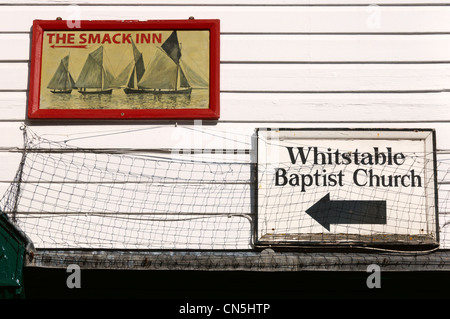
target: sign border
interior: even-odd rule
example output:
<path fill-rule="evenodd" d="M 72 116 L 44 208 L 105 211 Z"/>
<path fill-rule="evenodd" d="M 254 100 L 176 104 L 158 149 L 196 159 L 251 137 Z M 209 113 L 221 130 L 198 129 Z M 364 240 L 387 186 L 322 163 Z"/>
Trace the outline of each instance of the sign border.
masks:
<path fill-rule="evenodd" d="M 148 120 L 200 119 L 218 120 L 220 116 L 220 19 L 189 19 L 185 20 L 149 20 L 145 21 L 131 20 L 83 20 L 79 21 L 81 27 L 76 30 L 97 30 L 101 31 L 116 30 L 209 30 L 210 34 L 210 65 L 209 108 L 205 109 L 81 109 L 40 109 L 40 91 L 43 38 L 44 31 L 53 30 L 57 31 L 73 30 L 67 20 L 34 20 L 32 30 L 32 42 L 30 62 L 30 71 L 27 113 L 29 119 L 144 119 Z"/>
<path fill-rule="evenodd" d="M 254 246 L 258 248 L 265 248 L 269 247 L 278 248 L 286 248 L 291 249 L 296 247 L 301 248 L 317 248 L 324 247 L 347 248 L 349 247 L 362 248 L 354 243 L 346 243 L 332 244 L 325 242 L 318 243 L 316 242 L 293 242 L 261 241 L 259 238 L 259 219 L 260 215 L 259 206 L 259 189 L 258 185 L 259 181 L 259 147 L 260 131 L 327 131 L 331 132 L 335 131 L 356 132 L 378 131 L 383 132 L 429 132 L 431 135 L 431 141 L 433 164 L 433 175 L 434 199 L 435 237 L 434 244 L 410 244 L 394 241 L 396 242 L 381 243 L 377 244 L 368 242 L 362 242 L 363 245 L 369 247 L 386 247 L 399 246 L 403 247 L 407 246 L 411 248 L 425 249 L 431 245 L 433 249 L 439 246 L 440 242 L 439 225 L 439 210 L 437 172 L 436 133 L 435 128 L 342 128 L 338 127 L 334 128 L 322 128 L 318 127 L 308 128 L 255 128 L 256 140 L 256 147 L 255 184 L 255 208 L 256 212 L 255 217 L 254 232 Z"/>

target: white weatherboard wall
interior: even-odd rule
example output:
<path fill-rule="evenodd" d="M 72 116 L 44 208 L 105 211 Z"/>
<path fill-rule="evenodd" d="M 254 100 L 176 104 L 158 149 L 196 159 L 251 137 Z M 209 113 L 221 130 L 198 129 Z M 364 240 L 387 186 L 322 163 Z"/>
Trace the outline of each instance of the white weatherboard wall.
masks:
<path fill-rule="evenodd" d="M 322 128 L 432 128 L 436 129 L 438 169 L 440 239 L 441 249 L 450 247 L 450 178 L 448 167 L 450 158 L 450 1 L 436 1 L 428 5 L 424 1 L 376 0 L 366 4 L 356 0 L 338 1 L 318 1 L 187 0 L 154 1 L 148 0 L 127 1 L 123 0 L 37 1 L 14 1 L 0 2 L 0 161 L 0 194 L 5 191 L 13 179 L 22 154 L 9 151 L 23 147 L 21 125 L 26 122 L 27 97 L 30 51 L 30 32 L 33 19 L 114 20 L 188 19 L 191 15 L 198 19 L 221 19 L 221 120 L 198 127 L 194 123 L 128 122 L 120 123 L 78 122 L 74 124 L 55 121 L 43 124 L 31 123 L 29 128 L 38 135 L 59 142 L 69 141 L 70 145 L 93 148 L 199 149 L 251 150 L 254 146 L 251 139 L 257 127 Z M 250 229 L 247 224 L 235 230 L 240 241 L 236 248 L 249 248 Z M 235 156 L 227 154 L 228 161 L 252 162 L 251 154 L 238 152 Z M 54 246 L 58 247 L 61 234 L 54 234 Z M 243 212 L 248 213 L 250 204 L 249 200 L 243 204 Z M 244 190 L 250 199 L 250 187 Z"/>

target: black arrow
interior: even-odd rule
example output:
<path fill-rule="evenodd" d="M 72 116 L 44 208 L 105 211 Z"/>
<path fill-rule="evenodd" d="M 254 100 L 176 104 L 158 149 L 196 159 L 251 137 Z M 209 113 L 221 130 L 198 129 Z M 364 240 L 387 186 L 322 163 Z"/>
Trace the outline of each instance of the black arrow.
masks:
<path fill-rule="evenodd" d="M 330 194 L 328 193 L 305 212 L 330 232 L 330 224 L 386 224 L 386 201 L 345 200 L 330 200 Z"/>

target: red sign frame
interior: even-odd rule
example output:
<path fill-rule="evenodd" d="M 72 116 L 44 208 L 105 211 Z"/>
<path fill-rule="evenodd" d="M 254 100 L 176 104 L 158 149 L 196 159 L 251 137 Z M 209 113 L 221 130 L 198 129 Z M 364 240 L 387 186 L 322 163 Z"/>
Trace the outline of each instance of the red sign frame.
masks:
<path fill-rule="evenodd" d="M 156 119 L 203 119 L 218 120 L 220 115 L 220 20 L 205 20 L 189 19 L 183 20 L 115 21 L 116 20 L 78 21 L 78 25 L 75 29 L 73 21 L 59 20 L 34 20 L 33 24 L 28 105 L 28 119 L 145 119 L 149 120 Z M 125 31 L 171 30 L 192 31 L 198 30 L 209 31 L 209 73 L 208 100 L 209 106 L 201 108 L 192 107 L 180 108 L 134 108 L 120 107 L 112 109 L 104 108 L 78 108 L 74 107 L 70 108 L 46 106 L 44 109 L 41 104 L 41 85 L 47 85 L 41 82 L 43 54 L 44 32 L 49 31 L 83 31 L 92 32 L 96 30 L 100 32 Z"/>

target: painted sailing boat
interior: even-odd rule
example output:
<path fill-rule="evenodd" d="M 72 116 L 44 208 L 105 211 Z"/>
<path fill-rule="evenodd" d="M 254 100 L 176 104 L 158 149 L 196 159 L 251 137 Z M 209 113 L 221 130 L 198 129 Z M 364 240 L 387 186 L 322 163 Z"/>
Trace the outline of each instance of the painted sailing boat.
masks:
<path fill-rule="evenodd" d="M 61 60 L 59 65 L 48 85 L 47 88 L 51 89 L 51 93 L 71 93 L 72 89 L 75 88 L 75 82 L 72 77 L 70 73 L 68 68 L 69 62 L 69 54 Z"/>
<path fill-rule="evenodd" d="M 181 66 L 180 60 L 181 58 L 181 48 L 178 39 L 177 32 L 173 31 L 166 41 L 161 46 L 157 48 L 156 54 L 148 69 L 145 69 L 141 54 L 133 43 L 133 49 L 135 64 L 126 88 L 124 90 L 126 94 L 136 93 L 171 94 L 191 94 L 192 88 L 189 83 Z"/>
<path fill-rule="evenodd" d="M 79 88 L 79 92 L 83 94 L 111 94 L 112 92 L 111 84 L 114 82 L 114 78 L 112 74 L 105 68 L 104 63 L 104 50 L 103 46 L 101 46 L 89 54 L 84 65 L 80 74 L 75 84 L 76 87 Z"/>
<path fill-rule="evenodd" d="M 145 72 L 145 68 L 143 60 L 143 56 L 141 52 L 139 51 L 133 41 L 132 42 L 133 56 L 134 60 L 133 67 L 131 73 L 131 74 L 128 79 L 128 82 L 124 90 L 125 93 L 146 93 L 138 87 L 138 84 Z"/>
<path fill-rule="evenodd" d="M 129 80 L 130 75 L 134 67 L 134 61 L 131 61 L 119 74 L 114 80 L 112 84 L 111 83 L 111 88 L 115 88 L 114 89 L 126 87 Z"/>

